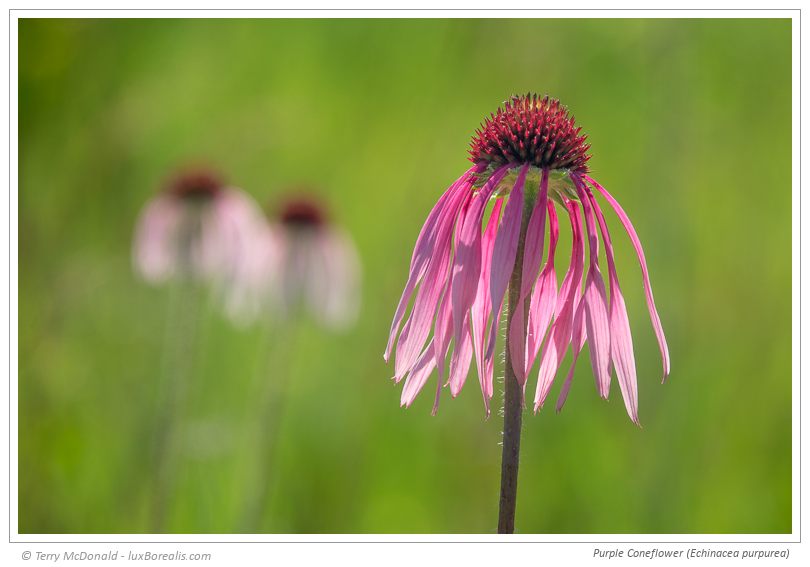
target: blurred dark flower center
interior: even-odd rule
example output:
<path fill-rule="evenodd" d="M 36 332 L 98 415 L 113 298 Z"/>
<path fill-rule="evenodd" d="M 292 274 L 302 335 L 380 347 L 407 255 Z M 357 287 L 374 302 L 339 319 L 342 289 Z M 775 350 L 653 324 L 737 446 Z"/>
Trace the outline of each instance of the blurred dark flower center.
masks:
<path fill-rule="evenodd" d="M 326 221 L 326 217 L 324 209 L 317 203 L 309 199 L 296 199 L 285 203 L 282 207 L 280 213 L 280 221 L 286 226 L 292 228 L 317 228 L 322 226 Z"/>
<path fill-rule="evenodd" d="M 169 185 L 168 190 L 173 196 L 183 199 L 207 199 L 215 197 L 223 188 L 223 183 L 220 177 L 216 173 L 208 171 L 193 171 L 178 175 Z"/>

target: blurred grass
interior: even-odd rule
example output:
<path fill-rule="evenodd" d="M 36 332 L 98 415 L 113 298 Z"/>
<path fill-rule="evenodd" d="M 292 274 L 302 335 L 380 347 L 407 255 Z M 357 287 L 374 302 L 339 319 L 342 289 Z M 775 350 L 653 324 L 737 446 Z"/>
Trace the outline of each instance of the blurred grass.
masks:
<path fill-rule="evenodd" d="M 791 531 L 791 262 L 790 249 L 791 22 L 784 20 L 23 20 L 19 23 L 19 361 L 19 532 L 149 532 L 150 443 L 159 381 L 168 293 L 139 282 L 130 268 L 130 242 L 137 213 L 176 165 L 204 160 L 216 165 L 263 203 L 302 180 L 320 189 L 358 244 L 364 268 L 364 302 L 360 322 L 351 332 L 333 336 L 304 321 L 269 337 L 257 329 L 236 330 L 209 304 L 203 305 L 193 380 L 179 423 L 184 441 L 167 529 L 174 532 L 230 532 L 237 529 L 244 502 L 255 492 L 256 449 L 272 432 L 258 432 L 256 394 L 262 378 L 290 380 L 274 473 L 268 476 L 272 503 L 264 513 L 262 530 L 274 532 L 493 532 L 497 518 L 500 419 L 484 420 L 480 393 L 473 375 L 458 400 L 444 400 L 438 416 L 430 418 L 431 395 L 423 393 L 410 411 L 398 409 L 399 396 L 381 356 L 417 232 L 440 192 L 465 169 L 469 137 L 479 122 L 512 92 L 540 91 L 557 96 L 574 111 L 593 145 L 592 171 L 624 205 L 641 235 L 672 356 L 672 379 L 659 385 L 660 362 L 632 249 L 612 214 L 608 214 L 635 338 L 642 430 L 628 421 L 615 383 L 609 404 L 597 398 L 588 362 L 580 363 L 567 406 L 559 416 L 548 410 L 525 419 L 517 525 L 523 533 L 783 533 Z M 269 376 L 256 376 L 260 356 L 271 357 Z"/>

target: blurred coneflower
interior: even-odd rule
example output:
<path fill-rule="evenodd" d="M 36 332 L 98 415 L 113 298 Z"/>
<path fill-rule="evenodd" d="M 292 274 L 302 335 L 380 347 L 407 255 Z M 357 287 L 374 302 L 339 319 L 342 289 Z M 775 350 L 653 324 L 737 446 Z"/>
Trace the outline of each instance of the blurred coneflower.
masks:
<path fill-rule="evenodd" d="M 629 417 L 638 424 L 636 372 L 628 317 L 618 281 L 610 235 L 593 190 L 602 195 L 618 215 L 633 244 L 640 262 L 648 307 L 662 356 L 664 378 L 669 372 L 669 356 L 661 324 L 657 315 L 641 243 L 628 217 L 608 191 L 588 175 L 589 145 L 567 109 L 557 100 L 530 94 L 511 98 L 482 124 L 471 141 L 470 158 L 473 165 L 446 190 L 430 213 L 415 243 L 407 284 L 397 307 L 384 356 L 387 361 L 395 348 L 395 381 L 405 380 L 401 402 L 409 407 L 434 369 L 440 374 L 433 411 L 438 407 L 440 388 L 445 381 L 454 397 L 460 392 L 474 357 L 487 415 L 492 396 L 495 343 L 505 297 L 507 301 L 503 459 L 499 532 L 513 532 L 522 409 L 527 376 L 539 357 L 539 372 L 534 401 L 535 412 L 543 406 L 567 348 L 572 347 L 574 359 L 556 406 L 560 410 L 569 390 L 576 359 L 586 341 L 590 343 L 591 362 L 600 396 L 607 398 L 614 368 Z M 573 242 L 570 264 L 558 289 L 554 263 L 559 233 L 557 207 L 569 217 Z M 598 252 L 600 233 L 607 258 L 610 301 L 599 266 Z M 547 224 L 549 236 L 547 257 L 542 262 Z M 584 245 L 586 236 L 589 250 L 586 275 Z M 402 322 L 413 297 L 413 307 L 403 327 Z M 449 354 L 449 376 L 443 376 Z"/>
<path fill-rule="evenodd" d="M 290 353 L 296 346 L 299 324 L 305 313 L 327 329 L 340 330 L 350 327 L 357 317 L 360 293 L 360 267 L 357 252 L 349 235 L 331 220 L 320 198 L 299 191 L 282 199 L 273 209 L 268 223 L 260 239 L 262 244 L 257 263 L 245 267 L 231 290 L 229 307 L 233 316 L 243 321 L 249 321 L 266 314 L 265 330 L 277 329 L 276 338 L 263 347 L 266 367 L 259 370 L 259 384 L 262 389 L 256 396 L 261 402 L 257 455 L 259 460 L 259 467 L 252 482 L 244 483 L 254 488 L 247 494 L 241 528 L 246 532 L 258 532 L 271 504 L 269 479 L 275 474 L 275 449 L 279 432 L 279 425 L 287 397 L 289 378 L 294 360 Z"/>
<path fill-rule="evenodd" d="M 261 211 L 250 196 L 241 190 L 224 184 L 219 175 L 206 169 L 194 169 L 178 174 L 167 184 L 166 188 L 146 205 L 138 221 L 134 245 L 134 262 L 137 270 L 148 282 L 159 283 L 176 277 L 218 284 L 227 281 L 252 261 L 256 239 L 256 232 L 263 222 Z"/>
<path fill-rule="evenodd" d="M 355 321 L 359 306 L 360 282 L 360 266 L 355 246 L 347 233 L 331 221 L 321 200 L 311 195 L 294 194 L 287 197 L 275 208 L 268 225 L 260 237 L 262 245 L 258 255 L 259 261 L 242 269 L 230 301 L 231 312 L 238 318 L 251 319 L 264 310 L 271 318 L 286 320 L 297 317 L 305 312 L 327 328 L 340 329 L 348 327 Z"/>
<path fill-rule="evenodd" d="M 194 169 L 178 174 L 166 185 L 165 189 L 147 204 L 138 220 L 133 247 L 133 259 L 136 271 L 146 280 L 152 283 L 172 282 L 169 295 L 162 378 L 158 385 L 158 397 L 153 425 L 154 430 L 151 526 L 153 532 L 162 532 L 172 493 L 173 470 L 178 451 L 177 441 L 178 421 L 183 409 L 187 382 L 193 368 L 194 344 L 203 288 L 212 287 L 220 297 L 236 282 L 235 278 L 254 262 L 257 246 L 257 236 L 263 228 L 264 220 L 260 209 L 245 192 L 225 185 L 217 174 L 205 169 Z"/>

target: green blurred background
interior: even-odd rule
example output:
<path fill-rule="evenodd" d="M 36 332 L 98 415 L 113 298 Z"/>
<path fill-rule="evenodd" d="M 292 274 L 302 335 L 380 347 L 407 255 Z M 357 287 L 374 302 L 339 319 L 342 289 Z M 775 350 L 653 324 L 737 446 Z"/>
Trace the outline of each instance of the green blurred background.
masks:
<path fill-rule="evenodd" d="M 580 363 L 566 409 L 556 416 L 551 408 L 525 418 L 517 524 L 523 533 L 786 533 L 791 528 L 791 28 L 790 20 L 23 20 L 19 24 L 19 532 L 150 532 L 152 451 L 170 291 L 141 283 L 131 269 L 131 239 L 138 212 L 176 166 L 204 161 L 219 168 L 264 204 L 301 181 L 318 188 L 357 243 L 364 270 L 364 301 L 358 325 L 344 334 L 331 334 L 308 320 L 272 332 L 232 327 L 210 300 L 201 302 L 192 373 L 185 400 L 174 415 L 178 432 L 173 489 L 164 526 L 170 532 L 239 532 L 245 507 L 265 486 L 268 496 L 257 530 L 272 532 L 495 532 L 498 499 L 501 419 L 484 420 L 481 393 L 473 375 L 457 400 L 444 399 L 437 417 L 430 417 L 434 376 L 411 410 L 404 410 L 381 355 L 417 233 L 438 196 L 465 168 L 469 138 L 480 121 L 511 93 L 535 91 L 558 97 L 571 108 L 593 144 L 592 172 L 622 202 L 642 238 L 672 358 L 672 380 L 660 385 L 660 361 L 632 248 L 612 213 L 608 213 L 634 336 L 639 382 L 641 430 L 628 420 L 615 382 L 609 403 L 598 399 L 587 359 Z M 261 427 L 260 390 L 266 381 L 289 385 L 272 430 Z M 257 478 L 260 449 L 278 439 L 271 469 Z"/>

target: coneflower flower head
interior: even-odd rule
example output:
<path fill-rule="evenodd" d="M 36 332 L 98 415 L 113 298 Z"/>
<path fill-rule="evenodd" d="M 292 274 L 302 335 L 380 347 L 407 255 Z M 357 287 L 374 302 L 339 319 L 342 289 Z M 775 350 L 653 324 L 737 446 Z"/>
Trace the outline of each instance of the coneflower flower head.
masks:
<path fill-rule="evenodd" d="M 324 205 L 318 198 L 297 192 L 274 206 L 262 237 L 262 251 L 259 261 L 248 267 L 247 273 L 241 279 L 245 285 L 236 287 L 230 303 L 234 316 L 246 320 L 253 319 L 263 311 L 275 319 L 288 320 L 305 311 L 326 327 L 339 329 L 349 327 L 356 318 L 359 306 L 360 270 L 358 257 L 353 242 L 346 232 L 331 222 Z"/>
<path fill-rule="evenodd" d="M 263 217 L 260 209 L 249 195 L 240 189 L 226 185 L 218 174 L 208 169 L 190 169 L 175 175 L 160 193 L 148 202 L 138 220 L 133 249 L 133 258 L 136 269 L 145 280 L 156 283 L 176 277 L 180 277 L 217 284 L 229 284 L 242 267 L 252 262 L 256 232 L 263 225 Z"/>
<path fill-rule="evenodd" d="M 417 239 L 406 285 L 396 311 L 384 357 L 388 360 L 396 344 L 394 381 L 405 379 L 401 403 L 409 407 L 435 368 L 440 376 L 433 408 L 436 412 L 442 383 L 448 386 L 455 397 L 464 385 L 471 361 L 475 359 L 487 414 L 493 393 L 494 350 L 506 291 L 516 265 L 520 268 L 519 305 L 507 330 L 513 371 L 524 390 L 529 372 L 540 359 L 534 405 L 536 411 L 542 407 L 567 349 L 571 346 L 574 358 L 556 405 L 559 412 L 567 396 L 577 358 L 586 341 L 590 344 L 591 362 L 600 396 L 608 398 L 611 368 L 615 371 L 627 410 L 633 422 L 638 423 L 636 373 L 628 319 L 615 268 L 612 244 L 602 212 L 594 197 L 593 190 L 601 194 L 617 213 L 634 246 L 641 266 L 647 303 L 661 351 L 664 377 L 669 373 L 669 354 L 653 298 L 642 247 L 630 220 L 612 196 L 588 174 L 589 144 L 567 109 L 558 100 L 530 95 L 514 96 L 482 123 L 471 142 L 470 157 L 473 165 L 447 189 L 429 215 Z M 572 234 L 572 249 L 569 267 L 558 287 L 554 262 L 559 233 L 557 206 L 568 216 Z M 608 266 L 610 301 L 598 263 L 600 233 Z M 586 238 L 589 250 L 587 273 L 584 252 Z M 413 298 L 410 316 L 401 323 Z M 543 262 L 546 232 L 548 236 L 547 253 Z M 444 376 L 449 354 L 449 376 Z"/>
<path fill-rule="evenodd" d="M 581 127 L 576 126 L 574 118 L 558 100 L 530 94 L 522 97 L 513 97 L 487 119 L 477 130 L 471 144 L 470 159 L 474 164 L 487 163 L 491 168 L 502 165 L 528 163 L 536 168 L 554 170 L 568 169 L 584 173 L 590 156 L 587 152 L 591 145 L 585 143 L 586 135 L 580 135 Z"/>
<path fill-rule="evenodd" d="M 278 300 L 281 314 L 290 314 L 302 308 L 325 326 L 338 329 L 349 327 L 356 319 L 359 306 L 360 270 L 358 256 L 352 240 L 344 230 L 331 221 L 324 204 L 320 198 L 300 192 L 286 198 L 279 206 L 277 215 L 278 219 L 277 240 L 280 246 L 281 278 Z"/>

